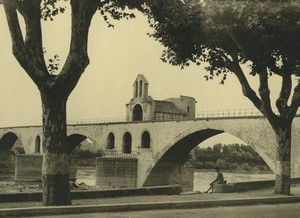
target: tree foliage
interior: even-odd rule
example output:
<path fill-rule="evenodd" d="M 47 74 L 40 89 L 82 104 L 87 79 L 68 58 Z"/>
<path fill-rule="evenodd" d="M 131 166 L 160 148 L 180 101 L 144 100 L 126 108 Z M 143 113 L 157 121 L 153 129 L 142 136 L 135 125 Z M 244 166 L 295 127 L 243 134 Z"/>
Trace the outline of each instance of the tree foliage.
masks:
<path fill-rule="evenodd" d="M 188 66 L 192 62 L 199 65 L 203 62 L 208 62 L 206 79 L 221 78 L 221 85 L 225 82 L 229 73 L 234 74 L 240 83 L 242 92 L 267 119 L 274 130 L 277 142 L 276 149 L 276 174 L 275 193 L 290 194 L 291 158 L 291 130 L 292 122 L 300 105 L 300 81 L 293 78 L 299 78 L 300 60 L 300 2 L 296 0 L 281 1 L 277 0 L 175 0 L 153 1 L 145 1 L 145 8 L 149 9 L 142 11 L 148 16 L 150 25 L 154 30 L 152 36 L 166 47 L 162 55 L 162 60 L 174 65 Z M 274 102 L 279 113 L 273 108 L 270 96 L 269 79 L 274 73 L 281 78 L 280 94 Z M 258 77 L 259 85 L 258 93 L 255 91 L 249 82 L 245 71 L 242 67 L 246 63 L 250 69 L 250 75 Z M 293 92 L 293 82 L 296 82 Z"/>
<path fill-rule="evenodd" d="M 148 2 L 149 10 L 148 14 L 150 25 L 156 30 L 150 35 L 163 44 L 166 48 L 162 55 L 162 60 L 175 65 L 187 66 L 192 62 L 199 64 L 203 62 L 209 62 L 207 79 L 212 79 L 216 76 L 221 76 L 221 84 L 226 80 L 228 72 L 236 74 L 242 85 L 243 92 L 258 108 L 265 115 L 275 117 L 271 109 L 267 80 L 270 75 L 275 74 L 281 76 L 285 82 L 277 102 L 277 106 L 281 115 L 292 119 L 299 104 L 299 85 L 295 90 L 290 108 L 287 104 L 290 94 L 291 75 L 299 76 L 300 22 L 300 3 L 296 1 L 272 1 L 268 0 L 262 1 L 220 0 L 206 0 L 202 1 L 190 0 L 166 0 L 162 1 Z M 261 83 L 260 98 L 255 93 L 246 80 L 245 74 L 238 64 L 248 63 L 251 69 L 250 74 L 260 76 Z"/>

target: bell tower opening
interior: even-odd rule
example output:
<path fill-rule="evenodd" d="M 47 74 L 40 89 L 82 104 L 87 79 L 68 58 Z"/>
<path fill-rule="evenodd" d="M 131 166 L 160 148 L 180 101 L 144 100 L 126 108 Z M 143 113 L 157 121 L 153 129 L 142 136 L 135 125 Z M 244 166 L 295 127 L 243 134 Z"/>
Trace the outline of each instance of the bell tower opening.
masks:
<path fill-rule="evenodd" d="M 136 79 L 133 85 L 133 98 L 144 99 L 148 97 L 148 87 L 149 83 L 148 82 L 144 76 L 145 75 L 139 74 Z"/>

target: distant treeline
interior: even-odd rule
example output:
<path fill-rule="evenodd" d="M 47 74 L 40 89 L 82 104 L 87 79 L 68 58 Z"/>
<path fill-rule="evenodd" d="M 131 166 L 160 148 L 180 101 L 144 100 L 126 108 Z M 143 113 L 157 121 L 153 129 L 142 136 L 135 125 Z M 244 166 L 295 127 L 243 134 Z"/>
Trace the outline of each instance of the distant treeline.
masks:
<path fill-rule="evenodd" d="M 221 144 L 217 144 L 212 147 L 202 148 L 198 146 L 194 152 L 194 157 L 192 162 L 193 166 L 197 169 L 214 169 L 217 165 L 223 170 L 232 170 L 255 171 L 270 171 L 269 167 L 268 167 L 264 161 L 250 146 L 237 144 L 233 144 L 225 145 Z"/>

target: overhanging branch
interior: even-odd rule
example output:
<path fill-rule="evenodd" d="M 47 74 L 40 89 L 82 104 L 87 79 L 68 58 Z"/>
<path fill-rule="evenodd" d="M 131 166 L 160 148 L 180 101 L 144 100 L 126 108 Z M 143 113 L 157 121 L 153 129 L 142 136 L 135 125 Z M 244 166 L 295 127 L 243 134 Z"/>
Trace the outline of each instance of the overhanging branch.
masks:
<path fill-rule="evenodd" d="M 41 0 L 31 0 L 29 1 L 16 1 L 16 6 L 17 10 L 21 13 L 24 18 L 25 23 L 26 27 L 26 33 L 25 44 L 27 48 L 33 62 L 41 69 L 45 72 L 47 72 L 47 68 L 44 59 L 42 40 L 41 21 L 41 11 L 40 7 L 41 3 Z"/>
<path fill-rule="evenodd" d="M 231 63 L 231 70 L 237 77 L 239 81 L 242 88 L 243 95 L 247 97 L 254 105 L 257 109 L 263 113 L 262 108 L 262 104 L 260 99 L 256 94 L 255 92 L 251 87 L 244 73 L 239 64 L 238 58 L 237 55 L 231 55 L 233 59 L 233 60 Z"/>
<path fill-rule="evenodd" d="M 12 47 L 14 56 L 15 56 L 19 63 L 30 77 L 37 85 L 40 83 L 41 79 L 45 74 L 37 65 L 33 62 L 29 52 L 24 42 L 17 14 L 16 5 L 16 1 L 14 0 L 3 0 L 2 3 L 3 3 L 6 16 L 12 42 Z"/>
<path fill-rule="evenodd" d="M 268 82 L 268 78 L 267 67 L 265 66 L 261 66 L 260 64 L 259 69 L 259 82 L 260 80 L 259 89 L 259 93 L 261 97 L 262 107 L 265 112 L 266 117 L 267 116 L 274 115 L 273 111 L 272 110 L 270 96 L 270 92 Z"/>
<path fill-rule="evenodd" d="M 281 116 L 285 116 L 289 109 L 288 104 L 288 100 L 291 94 L 292 82 L 291 75 L 284 74 L 282 75 L 282 79 L 281 90 L 278 99 L 276 100 L 276 104 L 277 108 L 279 111 Z"/>
<path fill-rule="evenodd" d="M 292 99 L 291 105 L 290 106 L 290 110 L 288 116 L 293 118 L 296 114 L 298 109 L 300 106 L 300 83 L 299 81 L 297 85 L 294 89 L 294 93 Z"/>
<path fill-rule="evenodd" d="M 71 93 L 78 81 L 81 75 L 84 71 L 89 62 L 87 50 L 88 42 L 88 34 L 91 20 L 96 11 L 99 4 L 99 0 L 71 0 L 72 20 L 71 40 L 70 49 L 65 63 L 60 74 L 57 79 L 58 84 L 62 85 L 66 89 L 67 93 Z"/>

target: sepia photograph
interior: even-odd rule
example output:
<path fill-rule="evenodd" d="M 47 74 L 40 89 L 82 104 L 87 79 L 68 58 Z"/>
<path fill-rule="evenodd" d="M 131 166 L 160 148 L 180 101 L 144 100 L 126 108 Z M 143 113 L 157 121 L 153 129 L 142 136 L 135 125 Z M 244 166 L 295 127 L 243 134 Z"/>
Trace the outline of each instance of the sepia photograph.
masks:
<path fill-rule="evenodd" d="M 0 0 L 0 217 L 42 217 L 65 218 L 97 217 L 134 218 L 197 218 L 202 217 L 249 218 L 256 217 L 289 218 L 300 217 L 300 1 L 296 0 Z"/>

